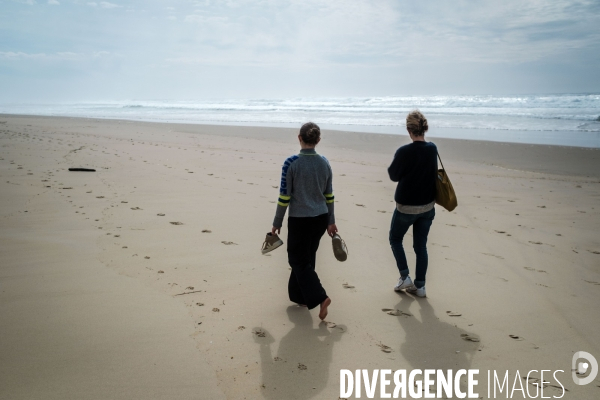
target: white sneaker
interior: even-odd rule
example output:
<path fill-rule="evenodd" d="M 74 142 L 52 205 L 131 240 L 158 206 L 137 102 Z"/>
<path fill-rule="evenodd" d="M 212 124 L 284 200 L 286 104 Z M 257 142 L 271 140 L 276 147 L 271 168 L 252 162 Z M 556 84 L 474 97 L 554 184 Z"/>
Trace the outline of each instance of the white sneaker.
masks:
<path fill-rule="evenodd" d="M 426 297 L 426 293 L 425 286 L 418 288 L 417 287 L 413 285 L 413 287 L 406 290 L 409 293 L 417 296 L 422 298 Z"/>
<path fill-rule="evenodd" d="M 400 276 L 398 283 L 394 288 L 394 290 L 398 292 L 404 289 L 408 289 L 412 287 L 414 287 L 414 285 L 410 277 L 408 276 L 403 280 Z"/>

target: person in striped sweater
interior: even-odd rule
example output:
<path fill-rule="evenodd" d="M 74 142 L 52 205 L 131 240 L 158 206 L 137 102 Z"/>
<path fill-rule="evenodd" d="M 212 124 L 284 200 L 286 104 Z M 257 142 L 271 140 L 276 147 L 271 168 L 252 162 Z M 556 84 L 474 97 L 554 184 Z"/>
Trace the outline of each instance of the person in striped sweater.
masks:
<path fill-rule="evenodd" d="M 332 186 L 333 173 L 328 160 L 316 152 L 315 147 L 320 141 L 320 127 L 309 121 L 301 127 L 298 137 L 301 148 L 300 153 L 287 158 L 283 164 L 278 202 L 271 232 L 273 234 L 279 233 L 287 210 L 289 207 L 287 248 L 289 265 L 292 269 L 288 284 L 288 293 L 291 301 L 312 309 L 320 305 L 319 317 L 322 321 L 326 318 L 331 301 L 321 283 L 315 269 L 316 255 L 320 240 L 326 231 L 333 237 L 337 232 L 334 213 L 334 196 Z"/>

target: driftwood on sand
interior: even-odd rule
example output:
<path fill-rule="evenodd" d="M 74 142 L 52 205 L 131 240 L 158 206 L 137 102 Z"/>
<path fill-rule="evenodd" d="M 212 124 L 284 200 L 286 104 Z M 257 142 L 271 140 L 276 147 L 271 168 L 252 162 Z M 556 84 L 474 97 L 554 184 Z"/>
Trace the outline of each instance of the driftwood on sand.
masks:
<path fill-rule="evenodd" d="M 96 172 L 96 170 L 95 169 L 85 168 L 71 168 L 67 169 L 70 171 L 74 171 L 91 172 Z"/>

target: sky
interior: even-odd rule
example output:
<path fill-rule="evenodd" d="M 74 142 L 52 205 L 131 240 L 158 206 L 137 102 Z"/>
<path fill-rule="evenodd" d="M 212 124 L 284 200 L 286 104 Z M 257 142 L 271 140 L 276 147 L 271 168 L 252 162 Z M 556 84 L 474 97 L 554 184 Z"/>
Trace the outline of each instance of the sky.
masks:
<path fill-rule="evenodd" d="M 256 0 L 204 1 L 184 0 L 163 1 L 153 0 L 106 1 L 68 0 L 0 0 L 0 102 L 33 102 L 153 99 L 189 100 L 211 98 L 268 98 L 480 94 L 600 93 L 600 1 L 530 0 L 412 0 Z"/>

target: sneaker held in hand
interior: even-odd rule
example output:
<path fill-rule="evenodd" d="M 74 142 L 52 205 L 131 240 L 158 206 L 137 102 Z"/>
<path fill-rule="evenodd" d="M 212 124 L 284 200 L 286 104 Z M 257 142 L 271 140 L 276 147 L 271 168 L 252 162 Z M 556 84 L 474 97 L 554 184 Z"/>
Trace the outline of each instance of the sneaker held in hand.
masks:
<path fill-rule="evenodd" d="M 333 250 L 335 258 L 339 261 L 344 261 L 347 259 L 348 255 L 348 250 L 346 245 L 344 241 L 339 235 L 340 234 L 335 234 L 332 238 L 332 242 Z"/>
<path fill-rule="evenodd" d="M 268 253 L 273 250 L 283 245 L 283 241 L 279 238 L 277 234 L 274 234 L 270 232 L 266 233 L 266 237 L 262 247 L 261 251 L 263 255 Z"/>

